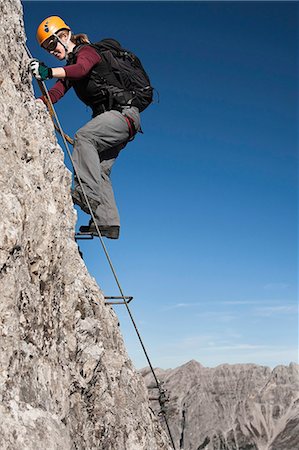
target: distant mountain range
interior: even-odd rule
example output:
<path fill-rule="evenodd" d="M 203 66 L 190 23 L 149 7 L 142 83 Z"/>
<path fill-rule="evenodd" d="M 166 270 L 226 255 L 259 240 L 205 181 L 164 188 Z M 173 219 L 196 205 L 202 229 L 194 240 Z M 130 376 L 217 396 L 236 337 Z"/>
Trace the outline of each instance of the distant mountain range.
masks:
<path fill-rule="evenodd" d="M 206 368 L 196 361 L 192 360 L 183 366 L 168 370 L 156 369 L 157 376 L 167 390 L 170 400 L 167 404 L 167 415 L 177 450 L 299 450 L 299 365 L 292 363 L 288 366 L 278 366 L 273 370 L 267 367 L 252 364 L 222 365 L 215 368 Z M 146 368 L 141 371 L 152 399 L 156 396 L 150 369 Z M 152 401 L 152 408 L 157 412 L 159 408 L 158 401 Z"/>

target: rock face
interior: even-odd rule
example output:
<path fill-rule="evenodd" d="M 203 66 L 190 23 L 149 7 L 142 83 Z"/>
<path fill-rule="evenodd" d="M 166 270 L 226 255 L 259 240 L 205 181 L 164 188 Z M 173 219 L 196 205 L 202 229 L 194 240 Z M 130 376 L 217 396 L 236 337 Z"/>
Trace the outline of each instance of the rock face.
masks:
<path fill-rule="evenodd" d="M 163 387 L 167 389 L 170 399 L 167 408 L 167 414 L 177 450 L 299 450 L 299 376 L 298 365 L 279 366 L 272 370 L 266 367 L 249 364 L 245 365 L 222 365 L 212 369 L 204 367 L 194 360 L 174 370 L 156 370 L 157 377 L 164 383 Z M 151 394 L 154 392 L 151 375 L 147 368 L 141 370 Z"/>
<path fill-rule="evenodd" d="M 17 0 L 7 0 L 0 3 L 0 82 L 1 102 L 0 151 L 1 155 L 0 176 L 1 189 L 0 250 L 0 450 L 59 449 L 148 450 L 169 449 L 169 441 L 149 407 L 147 392 L 141 376 L 135 371 L 127 355 L 118 326 L 118 320 L 111 307 L 105 306 L 103 296 L 94 279 L 90 277 L 78 251 L 74 238 L 76 215 L 70 195 L 71 175 L 64 166 L 63 153 L 56 140 L 51 121 L 45 107 L 36 104 L 27 68 L 28 60 L 24 46 L 25 41 L 21 3 Z"/>

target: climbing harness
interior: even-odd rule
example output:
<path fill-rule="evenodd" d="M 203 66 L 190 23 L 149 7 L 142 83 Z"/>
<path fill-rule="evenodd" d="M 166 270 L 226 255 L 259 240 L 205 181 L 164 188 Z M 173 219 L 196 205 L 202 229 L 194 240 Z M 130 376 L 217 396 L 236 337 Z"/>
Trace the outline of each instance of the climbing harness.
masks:
<path fill-rule="evenodd" d="M 133 140 L 137 132 L 134 122 L 132 118 L 125 115 L 124 116 L 124 117 L 127 123 L 129 131 L 129 141 Z"/>
<path fill-rule="evenodd" d="M 173 449 L 176 450 L 174 442 L 168 422 L 166 414 L 165 405 L 166 391 L 162 388 L 161 384 L 156 375 L 141 336 L 128 304 L 133 298 L 124 295 L 122 288 L 108 252 L 98 226 L 88 198 L 86 194 L 80 177 L 76 169 L 68 143 L 73 144 L 73 141 L 64 133 L 48 92 L 47 88 L 44 82 L 40 80 L 37 80 L 39 86 L 42 93 L 47 101 L 47 104 L 49 108 L 51 118 L 57 130 L 61 134 L 65 148 L 72 164 L 76 176 L 90 214 L 93 221 L 105 255 L 120 293 L 120 297 L 106 297 L 107 300 L 120 299 L 123 301 L 121 302 L 114 303 L 106 302 L 106 304 L 123 304 L 126 308 L 145 356 L 151 371 L 159 393 L 158 399 L 161 410 L 160 413 L 163 417 L 169 436 Z M 31 53 L 26 44 L 24 44 L 27 53 L 30 59 L 32 59 Z"/>

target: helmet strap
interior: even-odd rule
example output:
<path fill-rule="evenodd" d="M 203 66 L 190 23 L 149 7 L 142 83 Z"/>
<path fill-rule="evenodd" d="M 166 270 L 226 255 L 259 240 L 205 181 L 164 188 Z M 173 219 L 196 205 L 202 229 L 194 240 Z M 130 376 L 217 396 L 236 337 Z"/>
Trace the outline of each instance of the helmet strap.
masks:
<path fill-rule="evenodd" d="M 64 43 L 55 32 L 54 34 L 57 38 L 60 44 L 64 47 L 66 54 L 65 59 L 67 59 L 67 56 L 69 52 L 68 50 L 69 44 L 71 37 L 71 31 L 69 30 L 67 41 Z"/>

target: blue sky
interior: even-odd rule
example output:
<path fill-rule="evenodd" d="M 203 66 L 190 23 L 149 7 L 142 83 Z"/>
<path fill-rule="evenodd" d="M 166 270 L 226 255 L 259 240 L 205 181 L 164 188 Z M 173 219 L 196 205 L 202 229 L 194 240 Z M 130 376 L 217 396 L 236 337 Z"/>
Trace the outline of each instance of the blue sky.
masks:
<path fill-rule="evenodd" d="M 298 3 L 284 2 L 24 2 L 23 6 L 28 45 L 33 55 L 54 68 L 60 64 L 35 43 L 36 27 L 48 15 L 60 15 L 75 33 L 86 32 L 93 42 L 105 37 L 115 37 L 140 57 L 160 95 L 160 102 L 152 105 L 142 114 L 144 135 L 140 135 L 123 150 L 113 169 L 112 178 L 122 223 L 121 238 L 117 241 L 105 240 L 125 294 L 134 296 L 132 311 L 154 366 L 175 367 L 193 358 L 209 367 L 224 363 L 254 363 L 273 366 L 297 360 L 297 205 Z M 119 294 L 98 240 L 81 243 L 87 267 L 107 296 Z M 71 135 L 90 119 L 90 112 L 70 91 L 56 106 L 64 131 Z M 147 365 L 125 309 L 118 306 L 117 311 L 130 356 L 138 368 Z M 89 217 L 78 210 L 78 225 L 86 223 Z"/>

